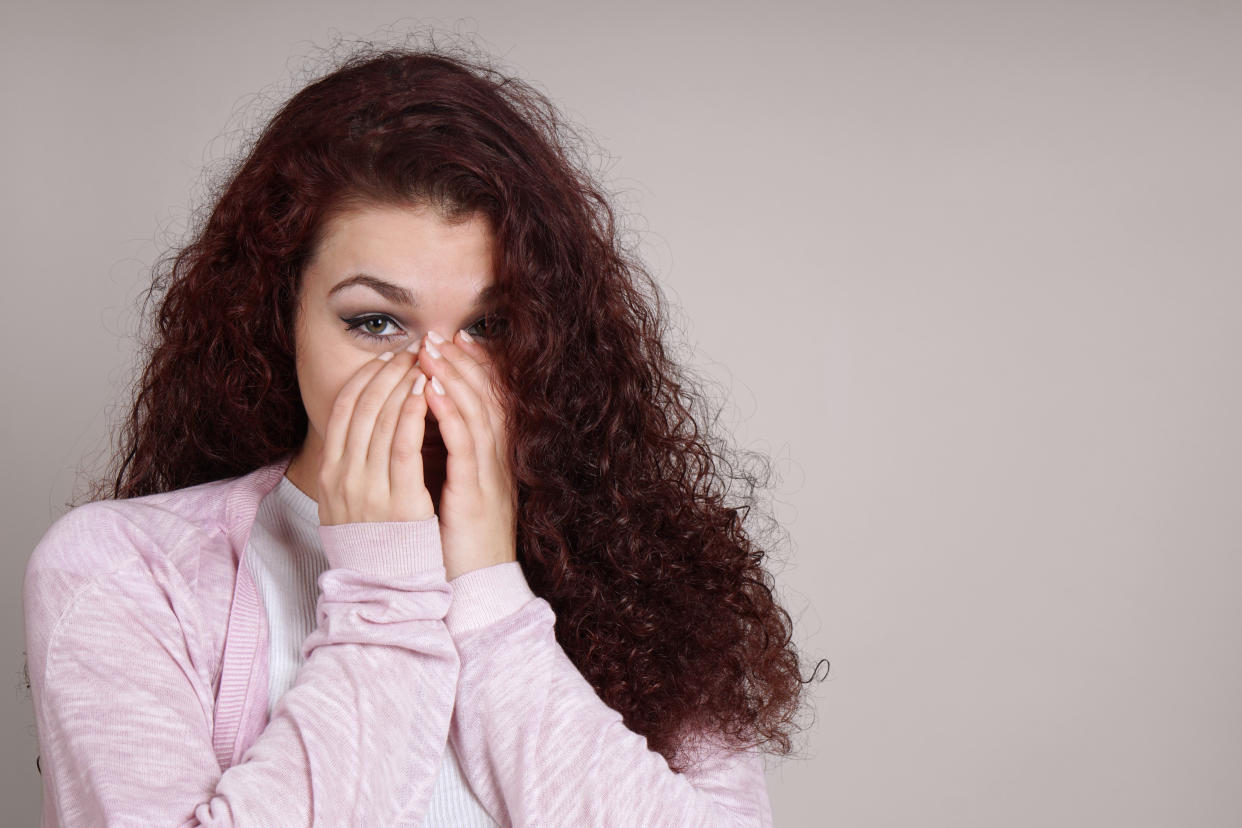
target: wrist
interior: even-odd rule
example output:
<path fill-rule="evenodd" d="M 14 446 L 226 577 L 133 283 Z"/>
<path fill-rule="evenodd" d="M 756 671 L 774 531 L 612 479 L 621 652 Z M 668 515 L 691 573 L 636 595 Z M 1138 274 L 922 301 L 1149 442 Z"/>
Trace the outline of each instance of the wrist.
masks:
<path fill-rule="evenodd" d="M 481 558 L 464 561 L 451 560 L 446 556 L 445 561 L 446 579 L 451 581 L 473 572 L 508 563 L 516 563 L 516 554 L 510 554 L 506 556 L 494 556 L 485 559 Z"/>

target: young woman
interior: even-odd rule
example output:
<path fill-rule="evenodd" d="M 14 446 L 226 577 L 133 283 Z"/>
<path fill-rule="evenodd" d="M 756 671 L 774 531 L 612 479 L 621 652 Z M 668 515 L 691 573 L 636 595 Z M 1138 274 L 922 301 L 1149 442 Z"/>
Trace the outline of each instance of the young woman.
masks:
<path fill-rule="evenodd" d="M 110 485 L 54 523 L 30 558 L 23 592 L 47 825 L 769 825 L 762 752 L 787 753 L 802 686 L 789 622 L 737 509 L 728 506 L 716 455 L 664 350 L 657 294 L 642 291 L 643 266 L 620 247 L 609 202 L 571 159 L 563 122 L 543 95 L 479 62 L 430 50 L 360 53 L 294 96 L 265 128 L 189 244 L 157 271 L 158 323 Z"/>

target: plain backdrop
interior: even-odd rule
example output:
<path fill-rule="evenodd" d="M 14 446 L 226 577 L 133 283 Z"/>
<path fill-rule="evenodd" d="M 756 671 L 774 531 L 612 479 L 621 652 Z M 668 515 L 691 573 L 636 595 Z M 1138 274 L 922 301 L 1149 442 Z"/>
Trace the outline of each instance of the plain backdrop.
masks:
<path fill-rule="evenodd" d="M 5 2 L 0 20 L 3 285 L 4 585 L 0 654 L 12 688 L 0 702 L 5 824 L 34 825 L 41 807 L 33 710 L 21 678 L 24 642 L 20 589 L 27 556 L 106 449 L 132 375 L 138 299 L 157 256 L 180 239 L 214 169 L 337 37 L 387 38 L 427 26 L 472 39 L 548 95 L 598 142 L 606 178 L 671 302 L 689 359 L 728 396 L 721 423 L 736 444 L 774 459 L 772 509 L 790 536 L 773 567 L 806 655 L 831 659 L 830 678 L 810 686 L 816 714 L 795 758 L 773 763 L 767 777 L 778 826 L 1236 826 L 1242 823 L 1242 455 L 1242 4 L 1235 2 L 653 2 L 165 2 Z"/>

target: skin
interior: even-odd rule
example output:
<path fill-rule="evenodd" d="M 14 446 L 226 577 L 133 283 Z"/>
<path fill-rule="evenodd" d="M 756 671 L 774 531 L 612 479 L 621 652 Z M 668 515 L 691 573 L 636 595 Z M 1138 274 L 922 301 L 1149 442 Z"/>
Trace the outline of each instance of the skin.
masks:
<path fill-rule="evenodd" d="M 504 416 L 495 394 L 484 305 L 476 303 L 476 293 L 494 282 L 495 240 L 487 219 L 479 214 L 462 223 L 449 223 L 427 207 L 362 206 L 332 218 L 303 275 L 296 317 L 295 342 L 298 380 L 309 423 L 306 438 L 285 472 L 290 481 L 318 503 L 321 525 L 366 521 L 410 521 L 438 517 L 447 578 L 451 579 L 478 568 L 516 560 L 516 491 L 506 455 Z M 361 272 L 412 292 L 417 307 L 387 298 L 370 286 L 353 284 L 329 296 L 331 288 Z M 420 376 L 428 377 L 422 393 L 411 393 Z M 435 391 L 433 377 L 445 393 Z M 352 331 L 346 327 L 364 317 Z"/>

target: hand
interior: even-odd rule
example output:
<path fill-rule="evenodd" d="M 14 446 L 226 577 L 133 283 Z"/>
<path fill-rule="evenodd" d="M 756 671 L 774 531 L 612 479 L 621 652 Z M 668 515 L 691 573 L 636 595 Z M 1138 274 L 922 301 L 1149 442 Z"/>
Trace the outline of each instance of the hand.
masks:
<path fill-rule="evenodd" d="M 516 560 L 517 490 L 508 460 L 504 414 L 492 383 L 490 363 L 485 347 L 464 339 L 460 330 L 452 342 L 430 332 L 418 353 L 419 367 L 445 390 L 442 396 L 429 381 L 423 391 L 430 411 L 435 415 L 448 454 L 446 479 L 439 500 L 439 523 L 446 573 L 448 580 L 475 569 Z"/>
<path fill-rule="evenodd" d="M 433 517 L 435 512 L 430 494 L 425 487 L 421 449 L 425 430 L 426 394 L 411 394 L 412 385 L 421 373 L 414 365 L 415 356 L 404 350 L 388 352 L 364 363 L 337 393 L 326 427 L 318 479 L 318 505 L 320 525 L 360 522 L 415 521 Z"/>

